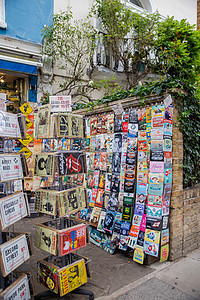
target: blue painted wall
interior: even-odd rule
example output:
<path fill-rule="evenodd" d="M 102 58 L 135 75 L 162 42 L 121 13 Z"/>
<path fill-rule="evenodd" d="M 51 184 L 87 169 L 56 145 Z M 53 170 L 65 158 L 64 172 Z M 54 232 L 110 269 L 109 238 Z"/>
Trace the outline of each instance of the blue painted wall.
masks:
<path fill-rule="evenodd" d="M 53 0 L 5 0 L 5 21 L 7 24 L 7 29 L 0 29 L 0 34 L 11 37 L 33 42 L 37 43 L 41 43 L 42 38 L 41 35 L 41 31 L 46 23 L 48 26 L 51 22 L 53 14 Z"/>

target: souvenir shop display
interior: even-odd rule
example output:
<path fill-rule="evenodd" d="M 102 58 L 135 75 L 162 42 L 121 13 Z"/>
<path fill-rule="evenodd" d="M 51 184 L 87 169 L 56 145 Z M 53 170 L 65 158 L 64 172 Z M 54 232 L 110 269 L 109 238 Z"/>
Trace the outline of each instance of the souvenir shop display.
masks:
<path fill-rule="evenodd" d="M 103 248 L 112 254 L 117 247 L 124 251 L 130 249 L 134 250 L 133 260 L 143 265 L 146 255 L 160 257 L 160 261 L 167 260 L 169 251 L 169 222 L 170 200 L 172 185 L 172 137 L 173 115 L 173 105 L 171 96 L 169 94 L 162 103 L 140 108 L 131 108 L 117 115 L 113 112 L 103 113 L 96 115 L 87 116 L 85 121 L 86 141 L 87 180 L 88 208 L 80 212 L 79 218 L 88 221 L 90 225 L 90 241 L 96 245 Z"/>
<path fill-rule="evenodd" d="M 85 153 L 82 151 L 85 140 L 83 130 L 83 116 L 75 115 L 68 113 L 55 112 L 54 104 L 39 106 L 36 118 L 36 137 L 43 139 L 41 151 L 35 155 L 35 162 L 34 175 L 41 179 L 36 191 L 35 210 L 44 214 L 49 215 L 49 220 L 41 224 L 37 224 L 35 232 L 35 246 L 40 249 L 46 251 L 50 255 L 45 259 L 38 261 L 37 268 L 37 277 L 40 284 L 48 288 L 50 293 L 52 292 L 60 295 L 61 297 L 76 289 L 87 282 L 88 270 L 87 263 L 87 258 L 81 257 L 73 252 L 81 248 L 85 247 L 88 239 L 87 226 L 82 222 L 71 218 L 71 215 L 77 213 L 81 210 L 86 208 L 87 204 L 87 193 L 84 184 L 84 178 L 86 171 L 86 162 Z M 45 185 L 41 184 L 46 181 Z"/>
<path fill-rule="evenodd" d="M 22 294 L 20 293 L 25 293 L 25 299 L 30 299 L 30 286 L 27 275 L 22 273 L 16 278 L 14 274 L 16 269 L 29 259 L 32 254 L 32 244 L 30 235 L 26 233 L 19 234 L 14 232 L 14 225 L 16 222 L 29 215 L 29 209 L 27 197 L 23 190 L 22 180 L 27 174 L 28 169 L 24 155 L 15 153 L 15 140 L 26 138 L 26 129 L 24 116 L 20 114 L 12 114 L 5 111 L 0 111 L 0 144 L 1 142 L 0 166 L 0 237 L 1 243 L 0 248 L 1 286 L 0 299 L 10 299 L 14 297 L 20 298 Z"/>

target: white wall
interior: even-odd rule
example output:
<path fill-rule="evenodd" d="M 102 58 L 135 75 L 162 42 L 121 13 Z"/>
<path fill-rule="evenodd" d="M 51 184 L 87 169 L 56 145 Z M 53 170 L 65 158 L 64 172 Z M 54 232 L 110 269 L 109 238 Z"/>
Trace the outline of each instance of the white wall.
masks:
<path fill-rule="evenodd" d="M 169 17 L 174 16 L 176 20 L 187 19 L 187 20 L 191 25 L 196 24 L 197 20 L 197 0 L 151 0 L 154 2 L 154 6 L 158 11 L 161 15 L 165 16 L 169 15 Z"/>
<path fill-rule="evenodd" d="M 91 7 L 93 1 L 91 0 L 54 0 L 54 13 L 59 13 L 61 10 L 65 10 L 69 5 L 72 9 L 73 14 L 75 18 L 76 19 L 81 19 L 85 17 L 88 13 Z"/>

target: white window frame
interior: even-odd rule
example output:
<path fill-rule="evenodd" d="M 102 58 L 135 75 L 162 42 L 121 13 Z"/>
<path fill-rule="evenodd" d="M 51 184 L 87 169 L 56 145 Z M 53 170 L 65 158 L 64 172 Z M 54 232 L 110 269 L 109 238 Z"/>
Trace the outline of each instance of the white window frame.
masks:
<path fill-rule="evenodd" d="M 7 27 L 7 23 L 5 21 L 5 0 L 0 0 L 0 28 L 6 29 Z"/>

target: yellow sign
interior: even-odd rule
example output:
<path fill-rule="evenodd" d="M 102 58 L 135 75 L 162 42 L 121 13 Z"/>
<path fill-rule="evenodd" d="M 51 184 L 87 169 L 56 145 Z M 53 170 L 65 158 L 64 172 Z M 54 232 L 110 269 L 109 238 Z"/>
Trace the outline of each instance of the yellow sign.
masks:
<path fill-rule="evenodd" d="M 63 296 L 75 289 L 79 287 L 87 282 L 87 275 L 86 270 L 85 263 L 84 259 L 82 259 L 78 261 L 65 267 L 64 267 L 58 271 L 58 273 L 60 284 L 60 296 Z"/>
<path fill-rule="evenodd" d="M 27 147 L 23 147 L 22 150 L 21 148 L 19 152 L 24 152 L 24 153 L 26 157 L 27 160 L 32 154 L 32 153 Z"/>
<path fill-rule="evenodd" d="M 143 247 L 138 245 L 137 246 L 136 244 L 133 258 L 133 262 L 134 261 L 138 263 L 143 264 L 144 260 L 144 256 Z"/>
<path fill-rule="evenodd" d="M 24 103 L 24 104 L 20 106 L 20 109 L 23 114 L 27 116 L 28 115 L 33 111 L 33 110 L 29 103 L 28 102 Z"/>
<path fill-rule="evenodd" d="M 33 126 L 33 124 L 28 117 L 25 118 L 26 124 L 26 129 L 27 131 L 30 127 L 31 129 L 31 126 Z"/>
<path fill-rule="evenodd" d="M 33 137 L 31 137 L 27 132 L 26 135 L 26 139 L 19 139 L 20 142 L 25 146 L 26 146 L 31 142 L 33 141 Z"/>

